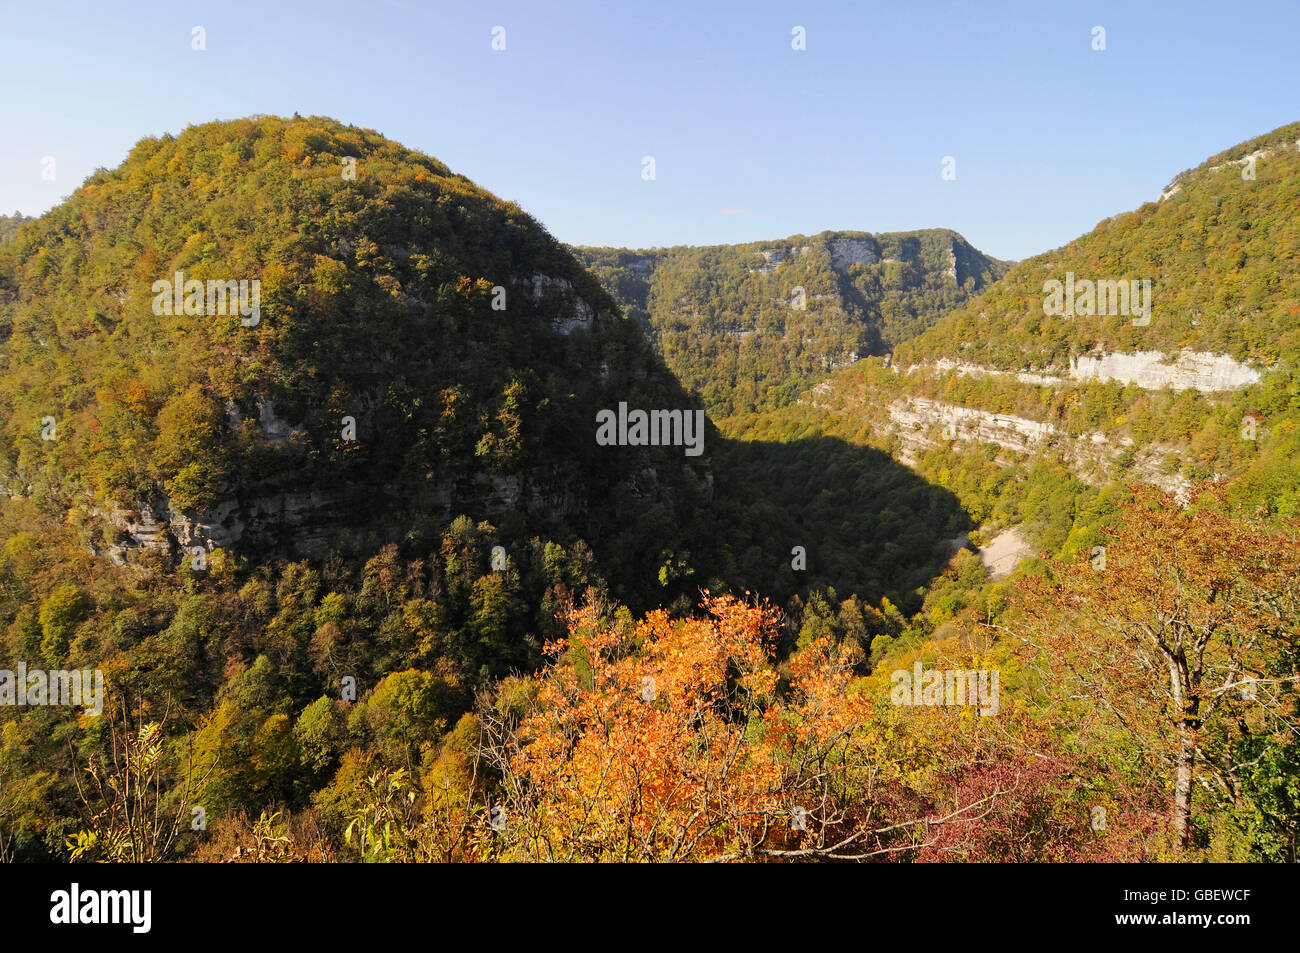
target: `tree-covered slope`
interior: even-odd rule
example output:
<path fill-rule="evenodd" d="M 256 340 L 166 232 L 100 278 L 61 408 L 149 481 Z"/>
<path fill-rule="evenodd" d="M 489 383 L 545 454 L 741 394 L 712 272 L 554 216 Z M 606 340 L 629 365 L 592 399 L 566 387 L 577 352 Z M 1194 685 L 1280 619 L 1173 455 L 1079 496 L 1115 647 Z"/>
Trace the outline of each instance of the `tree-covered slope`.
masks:
<path fill-rule="evenodd" d="M 966 526 L 956 500 L 880 454 L 831 440 L 757 447 L 722 440 L 706 421 L 700 456 L 678 445 L 606 446 L 597 441 L 597 413 L 620 407 L 700 413 L 643 332 L 537 222 L 426 156 L 333 120 L 262 118 L 204 125 L 138 144 L 120 168 L 95 173 L 66 202 L 15 230 L 0 249 L 0 671 L 70 669 L 103 673 L 101 718 L 64 705 L 5 707 L 0 722 L 0 858 L 113 860 L 227 854 L 249 825 L 282 809 L 312 817 L 336 849 L 374 771 L 399 768 L 434 796 L 438 771 L 456 773 L 476 697 L 539 669 L 545 644 L 567 632 L 564 611 L 584 603 L 624 625 L 630 609 L 691 610 L 703 589 L 761 592 L 794 610 L 783 636 L 793 644 L 805 599 L 867 649 L 875 633 L 894 630 L 949 554 L 943 539 Z M 105 765 L 127 742 L 153 765 L 164 811 L 204 807 L 212 827 L 122 832 L 114 789 L 76 784 L 88 764 Z"/>
<path fill-rule="evenodd" d="M 1300 514 L 1300 222 L 1300 126 L 1297 122 L 1241 144 L 1176 177 L 1160 200 L 1105 220 L 1086 236 L 1013 266 L 1003 279 L 895 350 L 890 359 L 871 358 L 838 372 L 782 415 L 751 416 L 734 430 L 751 438 L 769 438 L 813 419 L 834 421 L 824 433 L 883 448 L 958 496 L 975 521 L 1029 522 L 1035 541 L 1051 552 L 1087 540 L 1091 497 L 1116 481 L 1140 481 L 1177 491 L 1205 479 L 1229 483 L 1228 499 L 1252 512 Z M 1104 307 L 1096 284 L 1090 309 L 1084 282 L 1151 282 L 1150 313 L 1098 313 L 1114 304 L 1108 286 Z M 1052 313 L 1053 282 L 1074 284 L 1074 314 Z"/>
<path fill-rule="evenodd" d="M 670 369 L 689 387 L 701 394 L 710 410 L 719 417 L 787 405 L 806 385 L 862 356 L 885 353 L 1002 276 L 1007 264 L 984 255 L 954 232 L 938 229 L 901 233 L 832 232 L 738 245 L 637 250 L 598 248 L 576 248 L 579 258 L 631 314 L 646 324 Z"/>
<path fill-rule="evenodd" d="M 0 485 L 51 510 L 107 514 L 86 524 L 86 544 L 121 557 L 172 543 L 235 549 L 271 545 L 294 551 L 351 535 L 383 540 L 433 533 L 457 513 L 502 520 L 511 537 L 534 532 L 587 540 L 617 556 L 629 575 L 653 576 L 657 565 L 640 564 L 643 538 L 681 539 L 704 498 L 708 456 L 686 458 L 681 447 L 601 447 L 593 439 L 596 411 L 617 406 L 688 409 L 692 402 L 597 283 L 533 219 L 430 158 L 365 131 L 329 120 L 260 118 L 190 127 L 180 135 L 142 140 L 118 169 L 96 172 L 70 199 L 15 235 L 0 255 Z M 212 296 L 212 282 L 242 282 L 261 289 L 244 313 Z M 179 310 L 181 288 L 159 294 L 156 283 L 174 280 L 203 282 Z"/>
<path fill-rule="evenodd" d="M 885 346 L 915 318 L 898 283 L 889 326 L 844 303 L 914 264 L 921 298 L 958 293 L 926 282 L 946 247 L 965 289 L 976 288 L 953 245 L 828 235 L 746 259 L 734 250 L 588 253 L 630 318 L 566 250 L 520 210 L 377 134 L 325 120 L 261 117 L 144 141 L 119 169 L 94 174 L 65 204 L 11 232 L 0 249 L 0 860 L 1157 859 L 1190 849 L 1207 858 L 1295 859 L 1295 534 L 1273 516 L 1295 511 L 1297 385 L 1274 368 L 1261 383 L 1223 396 L 1074 380 L 1063 370 L 1024 380 L 997 367 L 931 365 L 903 370 L 873 356 L 825 377 L 796 401 L 730 419 L 745 440 L 705 431 L 704 454 L 680 446 L 606 446 L 596 439 L 596 413 L 624 405 L 684 411 L 693 402 L 652 350 L 659 301 L 690 285 L 693 319 L 725 314 L 710 303 L 754 299 L 791 347 L 763 350 L 776 375 L 755 377 L 754 397 L 779 402 L 765 387 L 832 364 L 817 322 Z M 997 720 L 946 706 L 899 707 L 895 670 L 954 665 L 1002 677 Z M 98 714 L 70 704 L 11 704 L 12 669 L 94 671 L 103 676 Z M 1207 618 L 1214 641 L 1182 679 L 1151 679 L 1150 657 L 1128 636 Z M 1019 524 L 1045 561 L 1028 561 L 1010 579 L 989 579 L 978 556 L 976 523 Z M 1233 484 L 1209 487 L 1185 511 L 1168 498 L 1114 481 L 1152 476 L 1150 450 L 1181 480 L 1221 465 Z M 1259 694 L 1208 714 L 1194 736 L 1180 704 L 1195 689 L 1260 673 Z M 765 308 L 766 296 L 802 284 L 798 334 Z M 1246 406 L 1262 418 L 1255 441 L 1243 441 L 1235 418 Z M 1118 836 L 1102 838 L 1088 825 L 1100 800 Z M 1111 570 L 1088 563 L 1089 546 L 1111 546 Z M 812 805 L 810 831 L 791 825 L 791 805 Z"/>
<path fill-rule="evenodd" d="M 1268 366 L 1300 355 L 1300 215 L 1300 123 L 1293 123 L 1224 151 L 1176 177 L 1159 199 L 1102 221 L 1095 229 L 1065 246 L 1017 263 L 999 283 L 955 310 L 924 333 L 898 346 L 894 357 L 900 364 L 945 356 L 1011 369 L 1067 365 L 1070 357 L 1094 351 L 1175 351 L 1182 349 L 1223 354 Z M 1049 316 L 1044 313 L 1045 282 L 1065 280 L 1068 271 L 1078 280 L 1151 281 L 1150 324 L 1135 324 L 1131 315 Z"/>
<path fill-rule="evenodd" d="M 12 216 L 4 215 L 0 215 L 0 244 L 12 238 L 17 232 L 20 226 L 26 222 L 31 220 L 20 213 L 16 213 Z"/>

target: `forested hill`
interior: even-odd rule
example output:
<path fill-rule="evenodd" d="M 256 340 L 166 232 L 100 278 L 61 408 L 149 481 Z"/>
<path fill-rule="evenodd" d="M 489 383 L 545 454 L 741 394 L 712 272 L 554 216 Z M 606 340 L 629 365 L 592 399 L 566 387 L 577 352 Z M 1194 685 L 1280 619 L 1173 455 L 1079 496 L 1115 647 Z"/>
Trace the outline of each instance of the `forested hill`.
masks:
<path fill-rule="evenodd" d="M 593 439 L 596 413 L 616 406 L 689 409 L 695 404 L 595 280 L 532 218 L 429 157 L 361 129 L 326 119 L 257 118 L 191 127 L 178 136 L 142 139 L 119 168 L 94 174 L 69 198 L 0 247 L 0 486 L 50 512 L 79 514 L 88 548 L 124 561 L 178 544 L 253 553 L 371 546 L 374 540 L 428 540 L 457 513 L 499 522 L 506 541 L 534 533 L 566 542 L 582 538 L 612 557 L 609 564 L 653 587 L 658 551 L 640 560 L 644 538 L 681 541 L 707 495 L 709 453 L 690 457 L 679 447 L 600 447 Z"/>
<path fill-rule="evenodd" d="M 749 244 L 643 250 L 577 247 L 574 252 L 626 310 L 649 328 L 665 360 L 684 384 L 700 393 L 716 417 L 784 406 L 794 400 L 800 391 L 833 370 L 866 355 L 887 353 L 1002 276 L 1008 264 L 984 255 L 954 231 L 935 229 L 901 233 L 831 232 Z"/>
<path fill-rule="evenodd" d="M 751 416 L 742 432 L 753 439 L 802 430 L 805 417 L 835 421 L 827 433 L 842 434 L 884 449 L 959 496 L 975 521 L 1030 522 L 1030 536 L 1048 552 L 1088 539 L 1085 498 L 1119 481 L 1138 481 L 1178 492 L 1207 479 L 1229 484 L 1229 499 L 1253 513 L 1300 515 L 1300 216 L 1300 122 L 1231 147 L 1175 178 L 1158 199 L 1108 219 L 1072 243 L 1014 265 L 1003 279 L 895 350 L 892 362 L 871 358 L 835 373 L 782 418 Z"/>
<path fill-rule="evenodd" d="M 0 756 L 0 858 L 109 860 L 229 852 L 224 838 L 283 807 L 317 816 L 328 841 L 346 851 L 349 814 L 372 770 L 446 771 L 479 735 L 470 710 L 483 692 L 509 691 L 548 660 L 543 647 L 568 634 L 568 610 L 583 604 L 632 635 L 632 610 L 692 611 L 705 589 L 772 596 L 793 610 L 779 635 L 791 647 L 808 598 L 841 622 L 860 666 L 876 633 L 894 632 L 951 550 L 945 541 L 967 525 L 954 499 L 878 453 L 830 440 L 753 447 L 722 440 L 653 349 L 646 333 L 536 221 L 428 156 L 332 119 L 254 117 L 142 140 L 118 168 L 96 172 L 62 204 L 11 232 L 0 251 L 0 670 L 76 669 L 103 673 L 103 721 L 57 706 L 5 708 Z M 200 803 L 214 820 L 212 838 L 187 826 L 149 842 L 115 829 L 112 811 L 73 778 L 117 750 L 125 731 L 167 775 L 156 787 L 186 811 Z M 620 408 L 671 412 L 699 424 L 652 444 L 620 425 L 618 446 L 599 439 L 598 414 Z M 183 748 L 200 786 L 182 794 Z"/>
<path fill-rule="evenodd" d="M 1228 355 L 1182 392 L 1071 375 L 1090 364 L 1023 372 L 959 362 L 961 339 L 898 368 L 879 355 L 830 371 L 863 351 L 906 351 L 906 337 L 990 284 L 1003 269 L 948 231 L 889 236 L 841 233 L 733 248 L 582 252 L 599 279 L 530 217 L 423 154 L 332 119 L 254 117 L 141 141 L 119 168 L 95 173 L 62 205 L 5 233 L 0 259 L 0 860 L 288 860 L 1154 860 L 1186 849 L 1208 859 L 1296 859 L 1296 645 L 1300 539 L 1275 513 L 1299 513 L 1300 386 L 1287 368 L 1294 301 L 1294 151 L 1279 140 L 1261 143 L 1246 210 L 1209 167 L 1183 179 L 1154 219 L 1189 206 L 1178 274 L 1214 287 L 1158 286 L 1153 335 L 1166 298 L 1222 302 L 1229 320 L 1270 320 L 1283 345 L 1248 366 Z M 980 710 L 897 694 L 895 675 L 951 667 L 979 676 Z M 1015 522 L 1042 557 L 997 580 L 964 544 Z M 1135 636 L 1170 621 L 1205 629 L 1206 654 L 1165 646 L 1166 666 Z M 636 439 L 627 409 L 676 412 L 700 423 L 673 441 Z M 645 329 L 711 403 L 746 438 L 720 436 L 656 351 Z M 1176 483 L 1225 474 L 1186 507 L 1118 480 Z M 1082 275 L 1152 258 L 1134 231 L 1109 260 L 1060 259 Z M 53 699 L 54 672 L 95 674 L 94 700 Z M 1079 318 L 1039 322 L 1044 341 L 1082 333 Z M 1242 673 L 1259 673 L 1258 696 L 1236 698 Z M 1091 546 L 1111 551 L 1106 573 L 1085 559 Z M 792 806 L 808 806 L 809 830 L 792 826 Z M 1219 696 L 1192 720 L 1186 699 Z M 1100 805 L 1113 821 L 1104 833 L 1089 823 Z M 967 309 L 982 315 L 999 284 Z"/>
<path fill-rule="evenodd" d="M 1094 352 L 1188 350 L 1217 353 L 1266 366 L 1300 355 L 1300 288 L 1297 284 L 1300 232 L 1300 123 L 1292 123 L 1226 150 L 1174 178 L 1162 194 L 1133 211 L 1116 214 L 1067 245 L 1020 262 L 998 284 L 937 322 L 929 331 L 897 347 L 900 364 L 945 356 L 1018 371 L 1048 367 L 1067 368 L 1070 358 Z M 1066 280 L 1067 271 L 1078 281 L 1151 281 L 1150 323 L 1135 323 L 1128 314 L 1100 314 L 1049 318 L 1044 312 L 1045 282 Z"/>

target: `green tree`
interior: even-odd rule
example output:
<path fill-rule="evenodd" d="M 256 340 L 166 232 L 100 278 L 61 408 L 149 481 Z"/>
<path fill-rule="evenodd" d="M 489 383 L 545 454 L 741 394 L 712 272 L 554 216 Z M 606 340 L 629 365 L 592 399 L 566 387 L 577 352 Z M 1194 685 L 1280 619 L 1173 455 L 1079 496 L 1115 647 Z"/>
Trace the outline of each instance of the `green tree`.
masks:
<path fill-rule="evenodd" d="M 65 663 L 72 636 L 78 626 L 89 615 L 90 607 L 88 599 L 79 587 L 71 583 L 65 583 L 57 588 L 46 600 L 42 606 L 39 615 L 42 637 L 40 645 L 41 655 L 49 665 L 57 667 Z"/>

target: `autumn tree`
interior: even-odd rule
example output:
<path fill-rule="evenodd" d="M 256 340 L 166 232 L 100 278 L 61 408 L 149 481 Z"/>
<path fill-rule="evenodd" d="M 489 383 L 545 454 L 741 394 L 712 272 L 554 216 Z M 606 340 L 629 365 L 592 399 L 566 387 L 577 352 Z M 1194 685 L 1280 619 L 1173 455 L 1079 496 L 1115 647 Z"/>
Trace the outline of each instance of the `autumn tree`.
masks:
<path fill-rule="evenodd" d="M 1296 687 L 1300 624 L 1300 539 L 1293 525 L 1278 529 L 1244 522 L 1229 515 L 1222 488 L 1210 485 L 1196 489 L 1184 507 L 1171 496 L 1149 488 L 1137 489 L 1105 546 L 1085 551 L 1077 562 L 1060 567 L 1057 578 L 1034 578 L 1023 584 L 1018 603 L 1019 618 L 1007 627 L 1033 649 L 1064 705 L 1082 705 L 1080 723 L 1099 717 L 1168 780 L 1170 793 L 1168 820 L 1177 848 L 1192 844 L 1197 785 L 1211 802 L 1239 806 L 1254 771 L 1282 748 L 1293 749 L 1300 724 Z"/>
<path fill-rule="evenodd" d="M 569 636 L 546 646 L 554 662 L 539 675 L 536 696 L 517 721 L 502 716 L 499 706 L 480 705 L 479 719 L 485 733 L 484 756 L 502 775 L 495 808 L 496 857 L 511 860 L 697 861 L 799 859 L 863 860 L 921 848 L 935 829 L 975 815 L 1001 793 L 998 789 L 937 816 L 887 817 L 881 792 L 895 780 L 870 725 L 877 699 L 850 689 L 859 653 L 818 638 L 791 660 L 783 687 L 771 652 L 780 621 L 773 608 L 706 593 L 700 616 L 676 620 L 660 609 L 635 622 L 627 615 L 603 611 L 591 601 L 569 616 Z"/>

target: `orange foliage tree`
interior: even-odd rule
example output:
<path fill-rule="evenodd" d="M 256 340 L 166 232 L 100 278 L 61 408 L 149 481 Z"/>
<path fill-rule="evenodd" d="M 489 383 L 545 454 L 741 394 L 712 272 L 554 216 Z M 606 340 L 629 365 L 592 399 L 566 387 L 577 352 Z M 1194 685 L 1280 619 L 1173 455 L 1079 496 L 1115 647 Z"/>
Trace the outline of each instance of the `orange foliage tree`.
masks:
<path fill-rule="evenodd" d="M 676 620 L 657 610 L 635 624 L 626 615 L 612 620 L 591 604 L 571 613 L 569 637 L 546 646 L 555 661 L 541 675 L 535 702 L 513 721 L 490 703 L 479 707 L 487 738 L 485 753 L 501 774 L 501 802 L 493 810 L 496 858 L 514 860 L 716 861 L 746 859 L 869 859 L 925 846 L 929 831 L 975 815 L 1000 791 L 956 807 L 944 815 L 891 822 L 882 816 L 875 790 L 886 781 L 887 763 L 873 756 L 870 723 L 876 700 L 851 690 L 853 657 L 827 640 L 817 641 L 792 658 L 783 678 L 772 661 L 778 620 L 775 610 L 705 593 L 703 617 Z"/>

